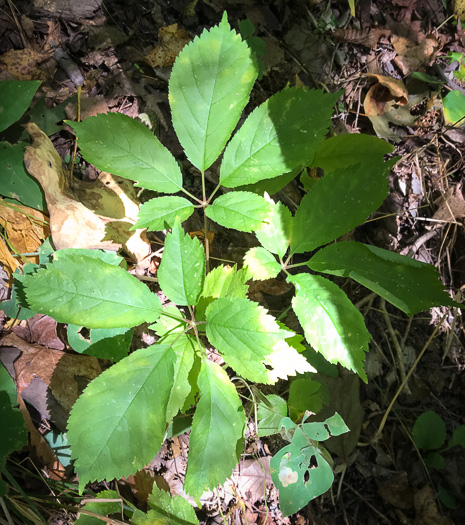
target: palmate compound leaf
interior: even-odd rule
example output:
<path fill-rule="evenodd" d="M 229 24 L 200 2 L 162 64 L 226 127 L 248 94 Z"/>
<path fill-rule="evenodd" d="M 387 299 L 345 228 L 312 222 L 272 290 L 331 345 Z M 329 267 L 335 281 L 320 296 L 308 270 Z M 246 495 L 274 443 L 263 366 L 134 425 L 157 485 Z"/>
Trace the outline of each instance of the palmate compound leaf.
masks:
<path fill-rule="evenodd" d="M 90 328 L 130 328 L 146 322 L 154 322 L 160 314 L 161 306 L 160 300 L 142 283 L 123 269 L 91 256 L 70 254 L 63 256 L 31 275 L 26 275 L 23 282 L 28 304 L 34 311 L 49 315 L 59 322 L 73 324 Z"/>
<path fill-rule="evenodd" d="M 165 193 L 174 193 L 182 190 L 182 175 L 178 164 L 172 155 L 149 130 L 141 123 L 130 117 L 120 113 L 107 113 L 91 117 L 82 122 L 65 121 L 75 130 L 82 155 L 87 161 L 95 165 L 98 169 L 135 181 L 137 186 Z"/>
<path fill-rule="evenodd" d="M 262 197 L 254 193 L 242 191 L 236 191 L 227 193 L 217 198 L 211 206 L 207 207 L 205 212 L 208 217 L 222 226 L 245 232 L 251 232 L 262 226 L 266 221 L 271 210 L 270 204 Z"/>
<path fill-rule="evenodd" d="M 165 229 L 167 224 L 170 229 L 173 225 L 177 216 L 182 222 L 189 218 L 194 211 L 194 207 L 191 202 L 183 197 L 177 196 L 165 196 L 152 199 L 142 205 L 139 210 L 137 222 L 130 230 L 135 230 L 141 228 L 146 228 L 150 231 L 160 231 Z"/>
<path fill-rule="evenodd" d="M 326 174 L 314 184 L 310 190 L 303 198 L 294 216 L 291 246 L 291 253 L 301 253 L 313 250 L 336 239 L 362 223 L 367 217 L 381 205 L 388 192 L 387 176 L 397 159 L 393 159 L 385 163 L 381 157 L 377 162 L 361 163 L 339 168 Z"/>
<path fill-rule="evenodd" d="M 317 252 L 308 262 L 308 266 L 313 270 L 329 274 L 351 278 L 373 291 L 409 315 L 413 315 L 434 306 L 462 306 L 450 298 L 445 292 L 436 271 L 433 266 L 374 246 L 370 246 L 356 242 L 342 242 L 330 245 Z"/>
<path fill-rule="evenodd" d="M 325 94 L 321 91 L 292 88 L 287 88 L 273 96 L 253 111 L 239 130 L 234 136 L 226 148 L 220 170 L 220 183 L 225 186 L 231 188 L 272 178 L 288 172 L 300 165 L 307 165 L 311 163 L 315 153 L 323 141 L 328 129 L 333 105 L 341 94 Z"/>
<path fill-rule="evenodd" d="M 220 24 L 203 33 L 181 51 L 172 69 L 169 84 L 169 96 L 173 125 L 179 140 L 190 162 L 201 171 L 205 171 L 219 156 L 236 125 L 244 108 L 248 101 L 251 90 L 257 76 L 257 68 L 248 46 L 235 31 L 231 30 L 225 13 Z"/>
<path fill-rule="evenodd" d="M 238 460 L 236 449 L 238 442 L 243 439 L 245 423 L 245 414 L 239 397 L 235 388 L 222 368 L 216 364 L 205 359 L 202 364 L 198 382 L 200 397 L 193 420 L 192 430 L 189 443 L 189 457 L 184 490 L 197 500 L 207 488 L 212 489 L 222 482 L 230 475 Z"/>
<path fill-rule="evenodd" d="M 370 337 L 361 314 L 350 301 L 344 292 L 335 284 L 320 276 L 301 273 L 293 276 L 288 276 L 288 281 L 295 285 L 296 295 L 292 301 L 293 308 L 303 329 L 308 343 L 331 363 L 338 363 L 355 372 L 366 382 L 367 378 L 363 365 Z"/>
<path fill-rule="evenodd" d="M 270 384 L 276 382 L 279 377 L 285 379 L 290 375 L 313 370 L 303 356 L 287 344 L 285 339 L 294 336 L 292 332 L 281 329 L 274 318 L 262 307 L 248 299 L 223 297 L 213 301 L 208 307 L 206 311 L 207 324 L 206 329 L 207 336 L 210 342 L 222 355 L 227 364 L 243 377 L 252 381 Z"/>
<path fill-rule="evenodd" d="M 89 481 L 118 478 L 128 476 L 146 465 L 157 453 L 162 443 L 166 425 L 166 410 L 172 386 L 174 364 L 176 357 L 170 346 L 156 344 L 144 349 L 138 350 L 108 369 L 90 383 L 73 407 L 68 423 L 68 437 L 79 478 L 79 488 L 81 492 Z"/>
<path fill-rule="evenodd" d="M 177 305 L 195 305 L 201 293 L 205 277 L 205 256 L 203 248 L 197 238 L 192 238 L 184 232 L 178 216 L 174 223 L 171 233 L 166 236 L 165 245 L 161 262 L 158 271 L 159 284 L 166 296 Z"/>

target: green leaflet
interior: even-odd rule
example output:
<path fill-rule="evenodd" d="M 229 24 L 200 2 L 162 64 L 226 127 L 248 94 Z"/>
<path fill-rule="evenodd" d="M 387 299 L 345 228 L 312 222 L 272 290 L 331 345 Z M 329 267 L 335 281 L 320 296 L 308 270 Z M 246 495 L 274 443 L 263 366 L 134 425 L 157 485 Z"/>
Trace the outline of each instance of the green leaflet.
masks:
<path fill-rule="evenodd" d="M 426 411 L 419 416 L 415 422 L 412 431 L 412 438 L 416 446 L 423 451 L 439 449 L 445 444 L 446 438 L 446 427 L 444 422 L 440 416 L 433 411 Z"/>
<path fill-rule="evenodd" d="M 203 33 L 181 51 L 173 67 L 169 83 L 169 99 L 174 129 L 191 163 L 203 172 L 217 159 L 234 129 L 247 102 L 253 85 L 257 76 L 257 68 L 247 45 L 235 31 L 231 30 L 225 13 L 220 24 Z"/>
<path fill-rule="evenodd" d="M 28 108 L 42 81 L 27 81 L 5 80 L 0 82 L 0 133 L 20 119 Z"/>
<path fill-rule="evenodd" d="M 300 420 L 307 410 L 317 414 L 322 408 L 324 403 L 327 404 L 329 400 L 329 395 L 328 390 L 324 384 L 312 379 L 308 377 L 294 379 L 290 385 L 288 403 L 289 407 L 289 417 L 294 421 Z"/>
<path fill-rule="evenodd" d="M 277 193 L 281 190 L 294 179 L 302 170 L 302 166 L 298 166 L 291 171 L 278 176 L 272 179 L 268 179 L 262 180 L 253 184 L 248 184 L 241 186 L 236 187 L 236 190 L 243 191 L 247 191 L 263 195 L 266 193 L 270 195 L 273 195 Z"/>
<path fill-rule="evenodd" d="M 326 246 L 310 259 L 308 266 L 313 270 L 333 275 L 349 277 L 370 289 L 409 315 L 413 315 L 434 306 L 445 305 L 461 307 L 460 303 L 455 302 L 446 294 L 440 281 L 439 276 L 433 266 L 377 247 L 354 242 L 342 242 Z"/>
<path fill-rule="evenodd" d="M 236 452 L 237 444 L 243 437 L 245 422 L 245 417 L 242 405 L 235 388 L 222 368 L 214 363 L 204 359 L 198 380 L 200 399 L 194 416 L 189 445 L 189 457 L 184 490 L 197 500 L 206 489 L 213 489 L 230 475 L 238 460 Z"/>
<path fill-rule="evenodd" d="M 388 192 L 387 175 L 397 159 L 386 162 L 380 161 L 376 163 L 363 164 L 339 168 L 324 175 L 303 198 L 294 216 L 294 225 L 291 246 L 291 253 L 300 253 L 311 251 L 320 246 L 329 243 L 360 224 L 375 210 L 381 205 Z"/>
<path fill-rule="evenodd" d="M 195 305 L 201 293 L 205 276 L 205 256 L 203 248 L 197 238 L 192 238 L 184 232 L 180 222 L 179 217 L 177 217 L 173 226 L 171 233 L 166 236 L 165 245 L 162 260 L 159 267 L 158 272 L 159 283 L 163 291 L 170 300 L 179 305 Z"/>
<path fill-rule="evenodd" d="M 236 191 L 227 193 L 217 198 L 212 205 L 206 208 L 205 212 L 208 217 L 224 227 L 231 228 L 245 232 L 251 232 L 262 226 L 267 219 L 271 208 L 270 204 L 261 196 L 254 193 L 242 191 Z"/>
<path fill-rule="evenodd" d="M 260 402 L 258 405 L 257 415 L 258 421 L 258 431 L 257 433 L 258 437 L 265 437 L 279 432 L 279 424 L 282 419 L 287 416 L 287 404 L 285 400 L 277 395 L 272 394 L 265 396 L 267 401 L 271 404 L 272 408 L 267 407 L 264 403 Z"/>
<path fill-rule="evenodd" d="M 116 501 L 114 502 L 103 501 L 99 502 L 98 499 L 120 499 L 120 495 L 116 491 L 110 490 L 105 490 L 100 492 L 96 495 L 96 499 L 84 505 L 83 510 L 86 510 L 94 512 L 103 516 L 107 516 L 108 514 L 121 513 L 122 505 L 121 503 Z M 81 513 L 80 517 L 75 521 L 75 525 L 101 525 L 105 522 L 98 518 Z"/>
<path fill-rule="evenodd" d="M 285 254 L 290 244 L 291 240 L 293 221 L 290 210 L 280 202 L 275 203 L 271 201 L 272 208 L 266 222 L 255 232 L 257 238 L 262 246 L 271 252 L 276 254 L 282 258 Z"/>
<path fill-rule="evenodd" d="M 320 91 L 292 88 L 287 88 L 273 96 L 252 112 L 240 129 L 234 136 L 226 148 L 220 170 L 220 183 L 225 186 L 231 188 L 272 178 L 288 172 L 300 165 L 307 165 L 312 162 L 315 153 L 323 141 L 328 129 L 333 105 L 342 93 L 324 94 Z"/>
<path fill-rule="evenodd" d="M 160 231 L 165 229 L 167 224 L 170 229 L 173 225 L 177 215 L 182 223 L 194 212 L 194 207 L 191 202 L 183 197 L 177 196 L 166 196 L 164 197 L 154 198 L 143 204 L 140 208 L 137 223 L 129 230 L 134 230 L 140 228 L 146 228 L 150 231 Z"/>
<path fill-rule="evenodd" d="M 73 324 L 90 328 L 130 328 L 145 322 L 153 322 L 158 318 L 161 307 L 160 300 L 146 286 L 120 267 L 108 264 L 97 258 L 83 255 L 66 255 L 59 258 L 34 274 L 25 276 L 23 282 L 29 306 L 35 311 L 49 315 L 59 322 Z"/>
<path fill-rule="evenodd" d="M 42 211 L 46 209 L 45 197 L 42 188 L 35 178 L 30 175 L 25 169 L 24 164 L 24 154 L 26 143 L 21 142 L 13 145 L 6 142 L 0 142 L 0 191 L 2 195 L 18 201 L 25 205 Z"/>
<path fill-rule="evenodd" d="M 84 338 L 80 333 L 82 327 L 71 324 L 68 324 L 67 333 L 67 338 L 70 345 L 76 352 L 94 356 L 101 359 L 109 359 L 116 362 L 122 359 L 128 355 L 133 336 L 134 330 L 131 328 L 91 329 L 89 339 Z"/>
<path fill-rule="evenodd" d="M 367 378 L 363 366 L 370 336 L 365 326 L 363 317 L 339 287 L 330 281 L 320 276 L 301 273 L 293 276 L 288 276 L 288 282 L 293 283 L 296 289 L 296 295 L 292 301 L 293 308 L 303 329 L 308 343 L 331 363 L 338 363 L 355 372 L 366 382 Z"/>
<path fill-rule="evenodd" d="M 158 519 L 162 523 L 168 523 L 172 525 L 198 525 L 199 522 L 196 516 L 194 508 L 190 505 L 188 501 L 181 496 L 177 495 L 171 496 L 169 492 L 159 489 L 154 482 L 152 492 L 149 496 L 148 501 L 151 510 L 146 514 L 147 522 L 142 519 L 143 513 L 137 509 L 131 521 L 135 525 L 155 525 Z"/>
<path fill-rule="evenodd" d="M 116 266 L 121 266 L 122 263 L 125 262 L 124 258 L 112 251 L 108 251 L 96 249 L 74 248 L 68 248 L 55 251 L 52 250 L 49 255 L 53 255 L 53 260 L 57 260 L 63 257 L 66 257 L 70 255 L 82 255 L 88 257 L 99 259 L 105 263 L 110 264 Z M 45 264 L 51 260 L 48 256 L 43 263 L 41 260 L 41 264 Z"/>
<path fill-rule="evenodd" d="M 393 152 L 394 148 L 386 141 L 373 136 L 360 134 L 345 134 L 332 137 L 324 141 L 315 155 L 312 166 L 321 168 L 327 171 L 333 171 L 351 165 L 373 163 L 382 163 L 384 155 Z"/>
<path fill-rule="evenodd" d="M 207 322 L 206 331 L 208 339 L 223 356 L 228 365 L 232 367 L 237 373 L 249 380 L 269 384 L 275 382 L 277 378 L 289 375 L 298 371 L 306 371 L 304 367 L 309 366 L 305 359 L 295 350 L 288 346 L 284 340 L 295 335 L 291 332 L 281 329 L 272 316 L 267 314 L 267 311 L 256 303 L 243 298 L 219 298 L 210 304 L 206 311 Z M 265 364 L 272 369 L 267 370 Z"/>
<path fill-rule="evenodd" d="M 244 257 L 244 266 L 247 267 L 248 274 L 255 280 L 264 280 L 276 277 L 281 272 L 281 265 L 276 260 L 273 254 L 261 247 L 255 247 L 248 250 Z"/>
<path fill-rule="evenodd" d="M 82 122 L 64 121 L 75 129 L 82 156 L 101 170 L 135 181 L 137 186 L 165 193 L 174 193 L 182 190 L 182 175 L 178 164 L 172 155 L 144 125 L 128 116 L 118 113 L 107 113 L 91 117 Z"/>
<path fill-rule="evenodd" d="M 118 478 L 132 474 L 148 463 L 159 450 L 164 436 L 166 421 L 166 410 L 173 380 L 173 368 L 176 356 L 168 345 L 154 345 L 147 348 L 138 350 L 108 369 L 90 383 L 73 407 L 68 423 L 68 437 L 79 478 L 79 488 L 81 492 L 89 481 Z"/>

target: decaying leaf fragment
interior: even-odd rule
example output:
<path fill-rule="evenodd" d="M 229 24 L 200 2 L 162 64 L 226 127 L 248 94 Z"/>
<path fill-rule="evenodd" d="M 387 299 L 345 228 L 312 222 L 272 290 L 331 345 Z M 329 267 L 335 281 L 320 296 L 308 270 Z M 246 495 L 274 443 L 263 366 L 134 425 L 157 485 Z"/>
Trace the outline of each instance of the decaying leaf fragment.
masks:
<path fill-rule="evenodd" d="M 182 28 L 178 28 L 178 24 L 172 24 L 172 25 L 160 28 L 158 35 L 159 44 L 148 53 L 144 58 L 145 62 L 152 67 L 170 67 L 173 65 L 176 58 L 185 45 L 189 43 L 191 39 L 187 31 Z"/>
<path fill-rule="evenodd" d="M 104 172 L 95 183 L 73 180 L 63 171 L 61 159 L 47 136 L 33 123 L 27 123 L 26 129 L 31 138 L 31 146 L 26 147 L 25 164 L 27 169 L 40 183 L 44 191 L 50 216 L 51 235 L 56 249 L 73 248 L 102 249 L 116 251 L 122 248 L 138 263 L 151 252 L 143 230 L 129 231 L 135 222 L 139 208 L 135 198 L 135 194 L 130 184 Z"/>

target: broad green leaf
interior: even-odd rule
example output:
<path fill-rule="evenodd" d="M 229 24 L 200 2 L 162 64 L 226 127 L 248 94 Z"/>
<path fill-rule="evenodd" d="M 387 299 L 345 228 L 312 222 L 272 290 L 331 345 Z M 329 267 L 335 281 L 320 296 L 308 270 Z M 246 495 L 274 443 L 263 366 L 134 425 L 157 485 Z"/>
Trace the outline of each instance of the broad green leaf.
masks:
<path fill-rule="evenodd" d="M 304 417 L 304 423 L 300 426 L 307 437 L 315 441 L 323 441 L 328 439 L 331 437 L 337 437 L 350 431 L 341 416 L 336 412 L 329 418 L 322 422 L 317 421 L 305 423 L 305 420 L 310 416 Z"/>
<path fill-rule="evenodd" d="M 263 308 L 256 303 L 243 298 L 219 298 L 210 304 L 206 310 L 207 324 L 206 330 L 207 336 L 212 345 L 222 354 L 227 364 L 243 377 L 252 381 L 267 383 L 274 383 L 279 377 L 284 378 L 297 372 L 309 371 L 309 366 L 305 359 L 286 343 L 284 339 L 292 337 L 293 333 L 280 328 L 275 319 Z"/>
<path fill-rule="evenodd" d="M 179 217 L 177 217 L 173 226 L 171 233 L 166 236 L 164 249 L 162 259 L 158 271 L 158 277 L 160 286 L 168 298 L 176 304 L 181 305 L 195 305 L 202 290 L 205 276 L 205 256 L 203 248 L 197 238 L 192 238 L 184 232 L 180 222 Z"/>
<path fill-rule="evenodd" d="M 287 278 L 296 287 L 296 295 L 292 301 L 293 308 L 303 329 L 308 343 L 331 363 L 338 363 L 355 372 L 366 382 L 367 378 L 363 366 L 370 336 L 365 326 L 363 317 L 339 287 L 330 281 L 320 276 L 301 273 Z"/>
<path fill-rule="evenodd" d="M 288 172 L 301 165 L 306 165 L 312 162 L 315 153 L 319 148 L 328 130 L 333 105 L 341 94 L 325 94 L 321 91 L 291 88 L 287 88 L 273 96 L 252 112 L 240 129 L 234 136 L 226 148 L 220 170 L 220 183 L 225 186 L 231 188 L 273 178 Z"/>
<path fill-rule="evenodd" d="M 464 448 L 465 448 L 465 425 L 461 425 L 455 429 L 449 442 L 446 449 L 447 450 L 455 446 L 460 446 Z"/>
<path fill-rule="evenodd" d="M 167 196 L 152 199 L 142 205 L 139 210 L 137 222 L 131 229 L 146 228 L 150 231 L 160 231 L 166 228 L 165 222 L 170 229 L 175 221 L 177 215 L 182 223 L 194 213 L 194 207 L 191 202 L 184 198 L 179 196 Z"/>
<path fill-rule="evenodd" d="M 465 96 L 462 92 L 457 90 L 453 90 L 448 93 L 442 100 L 443 104 L 443 110 L 446 124 L 451 125 L 457 125 L 461 127 L 465 124 Z"/>
<path fill-rule="evenodd" d="M 378 163 L 383 161 L 384 155 L 392 153 L 394 149 L 392 145 L 386 141 L 373 136 L 360 134 L 344 134 L 329 138 L 322 143 L 313 160 L 312 166 L 321 168 L 327 171 L 331 171 L 360 163 Z"/>
<path fill-rule="evenodd" d="M 241 191 L 247 191 L 259 194 L 263 196 L 265 192 L 270 195 L 273 195 L 277 193 L 290 183 L 302 170 L 302 166 L 298 166 L 289 172 L 270 179 L 261 180 L 253 184 L 248 184 L 236 187 L 236 190 Z"/>
<path fill-rule="evenodd" d="M 205 212 L 208 217 L 224 227 L 231 228 L 245 232 L 251 232 L 263 225 L 269 215 L 271 207 L 269 203 L 262 197 L 254 193 L 241 191 L 236 191 L 227 193 L 217 198 L 212 205 L 206 208 Z"/>
<path fill-rule="evenodd" d="M 445 460 L 443 456 L 437 452 L 431 452 L 424 456 L 424 461 L 425 465 L 431 468 L 438 469 L 445 469 L 446 465 Z"/>
<path fill-rule="evenodd" d="M 24 162 L 25 143 L 20 143 L 11 145 L 7 142 L 0 142 L 0 193 L 4 196 L 14 199 L 23 204 L 29 207 L 43 211 L 46 207 L 45 197 L 42 188 L 35 178 L 30 175 L 26 170 L 24 166 Z"/>
<path fill-rule="evenodd" d="M 137 508 L 131 518 L 131 525 L 169 525 L 169 522 L 165 519 L 160 518 L 156 518 L 156 514 L 150 509 L 146 514 Z"/>
<path fill-rule="evenodd" d="M 236 450 L 238 442 L 243 438 L 245 423 L 245 417 L 242 405 L 235 388 L 222 368 L 211 361 L 204 360 L 198 380 L 200 397 L 194 417 L 189 444 L 189 455 L 184 490 L 197 500 L 206 489 L 213 489 L 230 475 L 238 460 Z"/>
<path fill-rule="evenodd" d="M 121 268 L 104 262 L 97 258 L 81 255 L 69 255 L 60 258 L 34 274 L 25 276 L 24 284 L 28 305 L 35 311 L 49 315 L 59 322 L 73 324 L 90 328 L 130 328 L 146 322 L 153 322 L 159 317 L 161 306 L 160 300 L 141 282 Z"/>
<path fill-rule="evenodd" d="M 122 509 L 122 502 L 114 501 L 116 502 L 103 501 L 99 502 L 98 499 L 121 499 L 120 495 L 115 491 L 111 490 L 105 490 L 100 492 L 99 492 L 94 500 L 84 505 L 83 510 L 86 510 L 94 512 L 103 516 L 116 513 L 121 513 Z M 106 522 L 98 518 L 81 513 L 80 517 L 75 521 L 75 525 L 102 525 Z"/>
<path fill-rule="evenodd" d="M 266 222 L 260 228 L 256 230 L 256 236 L 262 246 L 271 252 L 283 258 L 291 242 L 292 228 L 292 215 L 288 208 L 280 202 L 275 203 L 271 201 L 272 207 L 271 212 Z"/>
<path fill-rule="evenodd" d="M 89 481 L 126 477 L 143 467 L 156 455 L 162 444 L 166 423 L 166 410 L 172 386 L 175 355 L 168 345 L 154 345 L 147 348 L 138 350 L 108 369 L 90 383 L 73 407 L 68 423 L 68 437 L 79 478 L 79 488 L 81 492 Z"/>
<path fill-rule="evenodd" d="M 152 492 L 149 496 L 148 501 L 151 510 L 146 515 L 154 521 L 132 521 L 137 524 L 142 524 L 153 525 L 158 519 L 162 522 L 166 522 L 172 525 L 198 525 L 199 521 L 196 516 L 195 510 L 186 499 L 178 495 L 171 496 L 170 493 L 160 489 L 154 483 Z"/>
<path fill-rule="evenodd" d="M 42 81 L 27 81 L 5 80 L 0 82 L 0 132 L 4 130 L 21 118 L 24 113 L 28 108 Z"/>
<path fill-rule="evenodd" d="M 311 500 L 326 492 L 331 486 L 334 478 L 332 470 L 317 446 L 311 446 L 304 433 L 300 427 L 295 427 L 289 418 L 285 418 L 280 424 L 285 426 L 287 420 L 295 428 L 291 443 L 277 452 L 272 458 L 270 464 L 270 469 L 273 482 L 279 491 L 279 498 L 280 508 L 284 516 L 292 515 L 301 509 Z"/>
<path fill-rule="evenodd" d="M 281 265 L 276 260 L 274 255 L 267 250 L 261 247 L 255 247 L 248 250 L 244 257 L 244 265 L 247 269 L 249 275 L 255 280 L 264 280 L 276 277 L 281 272 Z"/>
<path fill-rule="evenodd" d="M 426 411 L 417 418 L 412 430 L 412 438 L 416 446 L 420 449 L 425 451 L 438 449 L 444 445 L 446 438 L 446 428 L 443 419 L 433 411 Z"/>
<path fill-rule="evenodd" d="M 172 155 L 144 125 L 128 116 L 118 113 L 107 113 L 91 117 L 82 122 L 65 121 L 73 128 L 76 133 L 82 156 L 89 162 L 95 165 L 99 169 L 135 181 L 137 186 L 165 193 L 174 193 L 182 190 L 182 175 L 178 164 Z"/>
<path fill-rule="evenodd" d="M 53 260 L 57 260 L 63 257 L 66 257 L 70 255 L 81 255 L 101 260 L 105 263 L 110 264 L 116 266 L 121 266 L 121 263 L 125 262 L 124 258 L 112 251 L 109 251 L 97 249 L 73 248 L 68 248 L 50 252 L 53 254 Z M 46 260 L 47 263 L 50 259 Z"/>
<path fill-rule="evenodd" d="M 342 242 L 330 245 L 317 252 L 308 262 L 308 266 L 313 270 L 337 276 L 349 277 L 360 283 L 384 298 L 409 315 L 413 315 L 434 306 L 461 306 L 446 294 L 440 281 L 439 276 L 433 266 L 377 247 L 354 242 Z"/>
<path fill-rule="evenodd" d="M 132 328 L 91 329 L 89 338 L 87 339 L 80 333 L 82 327 L 71 324 L 68 324 L 67 333 L 68 342 L 74 351 L 102 359 L 108 359 L 116 362 L 119 361 L 128 355 L 132 340 L 134 331 Z"/>
<path fill-rule="evenodd" d="M 324 402 L 328 400 L 328 393 L 323 384 L 317 381 L 307 377 L 308 378 L 297 378 L 292 381 L 289 390 L 289 398 L 288 402 L 289 408 L 289 417 L 296 422 L 301 419 L 307 410 L 317 414 L 322 408 Z"/>
<path fill-rule="evenodd" d="M 16 269 L 13 275 L 13 281 L 10 300 L 1 302 L 1 309 L 4 311 L 5 315 L 13 319 L 25 320 L 35 316 L 37 312 L 26 307 L 27 302 L 25 297 L 23 283 L 25 275 L 34 273 L 34 272 L 39 266 L 33 263 L 26 263 L 22 269 L 22 274 L 20 268 Z"/>
<path fill-rule="evenodd" d="M 277 395 L 271 394 L 266 396 L 267 401 L 271 404 L 271 408 L 267 407 L 264 403 L 259 403 L 257 412 L 258 424 L 257 433 L 258 437 L 265 437 L 279 432 L 279 424 L 283 417 L 287 417 L 287 404 L 285 400 Z"/>
<path fill-rule="evenodd" d="M 167 409 L 166 419 L 169 421 L 183 408 L 186 399 L 191 391 L 191 385 L 189 381 L 189 375 L 194 363 L 196 342 L 195 338 L 187 334 L 183 334 L 186 324 L 164 314 L 170 314 L 174 316 L 183 317 L 182 313 L 175 307 L 169 306 L 163 310 L 162 314 L 155 324 L 149 327 L 154 330 L 160 338 L 162 344 L 171 346 L 176 356 L 176 360 L 174 364 L 173 384 Z"/>
<path fill-rule="evenodd" d="M 231 30 L 225 13 L 220 24 L 203 33 L 181 51 L 172 69 L 169 84 L 169 96 L 173 125 L 179 140 L 192 164 L 203 172 L 218 158 L 236 125 L 247 102 L 257 75 L 256 65 L 247 45 L 235 31 Z"/>
<path fill-rule="evenodd" d="M 336 239 L 360 224 L 374 211 L 381 205 L 388 192 L 387 175 L 397 159 L 386 162 L 380 161 L 376 163 L 362 164 L 339 168 L 324 175 L 303 198 L 294 216 L 294 224 L 291 248 L 291 253 L 301 253 L 313 250 Z"/>

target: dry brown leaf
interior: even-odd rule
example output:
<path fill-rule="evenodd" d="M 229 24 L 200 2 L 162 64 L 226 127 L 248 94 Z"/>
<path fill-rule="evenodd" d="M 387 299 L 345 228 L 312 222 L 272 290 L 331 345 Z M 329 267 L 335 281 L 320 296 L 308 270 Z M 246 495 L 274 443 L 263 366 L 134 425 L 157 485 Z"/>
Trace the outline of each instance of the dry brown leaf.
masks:
<path fill-rule="evenodd" d="M 403 36 L 392 35 L 391 42 L 398 55 L 394 60 L 395 63 L 399 68 L 404 76 L 414 71 L 420 70 L 422 66 L 434 60 L 439 50 L 439 44 L 436 38 L 432 35 L 428 35 L 422 39 L 420 43 L 415 42 Z"/>
<path fill-rule="evenodd" d="M 434 202 L 439 207 L 433 215 L 433 219 L 449 222 L 453 222 L 464 217 L 465 217 L 465 200 L 463 195 L 462 186 L 459 184 L 451 188 L 449 188 L 445 195 L 442 196 Z"/>
<path fill-rule="evenodd" d="M 408 482 L 408 478 L 406 472 L 400 472 L 385 482 L 379 484 L 378 492 L 384 501 L 400 509 L 408 509 L 413 507 L 413 492 Z"/>
<path fill-rule="evenodd" d="M 39 53 L 31 49 L 22 49 L 20 50 L 9 50 L 0 57 L 0 69 L 6 69 L 16 80 L 47 80 L 47 73 L 37 66 L 39 64 L 50 58 L 50 54 L 45 54 Z"/>
<path fill-rule="evenodd" d="M 7 272 L 9 281 L 7 286 L 11 286 L 12 275 L 16 269 L 20 267 L 19 261 L 12 256 L 8 247 L 4 240 L 0 238 L 0 263 L 2 263 L 3 269 Z"/>
<path fill-rule="evenodd" d="M 135 222 L 139 207 L 130 181 L 117 182 L 117 178 L 103 172 L 96 182 L 87 182 L 70 179 L 62 168 L 62 161 L 50 140 L 34 123 L 29 123 L 25 126 L 32 140 L 31 146 L 26 147 L 25 164 L 27 169 L 40 183 L 44 191 L 50 216 L 51 235 L 56 249 L 73 248 L 102 249 L 116 251 L 123 247 L 138 264 L 150 254 L 150 246 L 146 238 L 144 230 L 129 231 Z"/>
<path fill-rule="evenodd" d="M 454 12 L 460 20 L 465 20 L 465 0 L 454 0 L 453 5 L 454 3 Z"/>
<path fill-rule="evenodd" d="M 70 354 L 43 346 L 26 342 L 15 334 L 9 334 L 2 339 L 2 346 L 12 346 L 22 351 L 22 355 L 14 362 L 17 389 L 19 393 L 23 392 L 35 377 L 42 379 L 49 387 L 54 397 L 68 414 L 80 393 L 79 386 L 75 378 L 80 377 L 91 380 L 98 376 L 102 371 L 97 359 L 91 356 Z"/>
<path fill-rule="evenodd" d="M 258 459 L 259 460 L 249 459 L 241 460 L 239 470 L 235 470 L 232 475 L 232 479 L 236 486 L 239 493 L 243 499 L 253 504 L 259 501 L 263 498 L 265 482 L 267 488 L 271 488 L 273 484 L 270 471 L 270 456 L 266 456 Z"/>
<path fill-rule="evenodd" d="M 415 525 L 453 525 L 453 521 L 449 518 L 439 514 L 436 502 L 436 498 L 433 489 L 427 485 L 414 495 L 414 503 L 416 512 L 415 521 Z"/>
<path fill-rule="evenodd" d="M 46 238 L 50 236 L 50 228 L 48 224 L 48 218 L 41 212 L 22 205 L 11 205 L 0 198 L 0 224 L 5 229 L 7 241 L 20 253 L 32 253 L 36 252 Z M 30 262 L 38 263 L 38 256 L 27 257 Z"/>
<path fill-rule="evenodd" d="M 339 29 L 335 30 L 332 35 L 334 39 L 344 42 L 348 42 L 356 44 L 364 45 L 365 47 L 376 48 L 380 38 L 384 36 L 388 36 L 391 34 L 391 30 L 386 27 L 374 27 L 376 28 L 364 29 L 353 29 L 355 28 Z"/>
<path fill-rule="evenodd" d="M 145 62 L 152 67 L 171 67 L 176 59 L 176 58 L 185 45 L 191 41 L 189 34 L 182 28 L 178 28 L 178 24 L 172 24 L 172 25 L 160 28 L 158 35 L 159 44 L 148 53 L 144 58 Z"/>
<path fill-rule="evenodd" d="M 367 73 L 366 76 L 371 78 L 375 78 L 381 86 L 385 87 L 389 92 L 392 98 L 390 99 L 395 99 L 397 104 L 402 105 L 406 105 L 408 102 L 408 91 L 405 85 L 402 80 L 387 76 L 371 73 Z"/>

